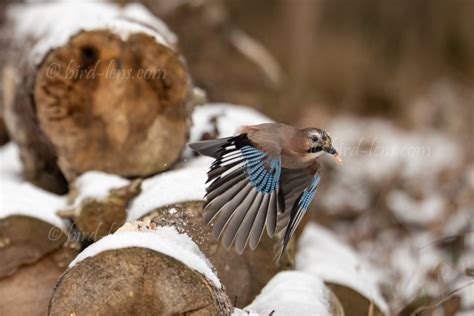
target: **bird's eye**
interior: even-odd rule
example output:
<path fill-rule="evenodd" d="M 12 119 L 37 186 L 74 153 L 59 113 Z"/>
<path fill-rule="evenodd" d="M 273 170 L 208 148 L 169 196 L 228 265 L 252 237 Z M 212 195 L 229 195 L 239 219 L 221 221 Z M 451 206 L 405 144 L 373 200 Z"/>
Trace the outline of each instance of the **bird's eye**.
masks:
<path fill-rule="evenodd" d="M 314 142 L 318 142 L 319 139 L 318 136 L 314 135 L 311 136 L 311 141 Z"/>

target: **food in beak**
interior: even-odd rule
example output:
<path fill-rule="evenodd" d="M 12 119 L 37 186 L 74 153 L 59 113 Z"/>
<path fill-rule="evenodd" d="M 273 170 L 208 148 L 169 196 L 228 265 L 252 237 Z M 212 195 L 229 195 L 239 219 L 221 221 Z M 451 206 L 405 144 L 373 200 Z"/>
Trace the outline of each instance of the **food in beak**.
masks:
<path fill-rule="evenodd" d="M 333 157 L 335 160 L 337 164 L 342 164 L 343 162 L 343 161 L 339 155 L 339 153 L 338 155 L 337 153 L 333 155 Z"/>

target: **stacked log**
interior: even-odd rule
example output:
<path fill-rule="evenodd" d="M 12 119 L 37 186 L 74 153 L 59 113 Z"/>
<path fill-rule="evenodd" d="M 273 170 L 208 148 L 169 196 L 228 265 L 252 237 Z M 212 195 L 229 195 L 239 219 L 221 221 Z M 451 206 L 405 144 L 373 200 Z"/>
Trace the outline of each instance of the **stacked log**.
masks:
<path fill-rule="evenodd" d="M 2 62 L 2 112 L 11 138 L 18 146 L 23 168 L 23 179 L 18 178 L 19 164 L 9 153 L 7 167 L 0 166 L 2 190 L 0 209 L 0 296 L 9 298 L 0 302 L 0 314 L 57 315 L 103 315 L 160 314 L 231 315 L 234 306 L 244 307 L 251 303 L 260 312 L 272 314 L 272 305 L 263 302 L 278 300 L 282 311 L 291 304 L 287 297 L 277 296 L 268 287 L 293 292 L 295 280 L 308 280 L 299 290 L 325 308 L 324 313 L 342 314 L 340 305 L 320 281 L 313 281 L 307 274 L 286 278 L 281 272 L 293 267 L 295 241 L 291 241 L 280 265 L 273 263 L 275 241 L 265 235 L 255 251 L 247 249 L 242 255 L 226 250 L 212 236 L 212 223 L 206 226 L 202 219 L 207 171 L 211 161 L 207 157 L 180 162 L 194 156 L 189 151 L 182 153 L 187 141 L 229 136 L 241 125 L 268 122 L 267 118 L 246 108 L 217 105 L 199 108 L 193 115 L 195 128 L 189 132 L 194 103 L 191 80 L 182 56 L 177 52 L 175 36 L 158 20 L 139 5 L 118 6 L 110 3 L 77 4 L 68 2 L 15 6 L 9 10 L 5 22 L 11 33 L 11 57 Z M 237 30 L 224 30 L 220 38 L 230 36 L 233 49 L 245 55 L 242 42 L 249 44 L 248 38 Z M 210 27 L 213 31 L 221 29 L 223 25 L 217 18 Z M 43 191 L 39 187 L 55 192 L 70 192 L 67 197 Z M 10 144 L 2 148 L 1 155 L 12 152 Z M 213 75 L 211 94 L 219 90 Z M 247 67 L 254 68 L 255 55 Z"/>
<path fill-rule="evenodd" d="M 213 102 L 227 102 L 237 104 L 245 104 L 262 110 L 264 105 L 273 105 L 278 98 L 280 89 L 287 91 L 283 88 L 286 79 L 282 69 L 275 56 L 263 44 L 240 28 L 231 18 L 228 6 L 221 1 L 210 0 L 195 2 L 186 1 L 171 3 L 166 1 L 146 0 L 140 0 L 144 3 L 167 23 L 179 37 L 181 47 L 187 59 L 190 71 L 196 84 L 207 92 L 209 100 Z M 275 111 L 274 106 L 270 111 Z"/>
<path fill-rule="evenodd" d="M 33 264 L 21 267 L 15 274 L 7 277 L 0 278 L 0 314 L 4 316 L 32 315 L 46 315 L 48 311 L 48 305 L 57 281 L 64 271 L 69 263 L 78 253 L 77 249 L 68 246 L 64 246 L 51 253 L 46 255 Z"/>
<path fill-rule="evenodd" d="M 70 231 L 67 223 L 54 213 L 65 206 L 65 199 L 40 189 L 15 177 L 20 170 L 15 170 L 19 165 L 6 158 L 12 158 L 14 147 L 8 145 L 1 149 L 0 160 L 2 164 L 1 172 L 0 221 L 0 315 L 45 315 L 52 292 L 57 280 L 68 264 L 78 252 L 76 243 L 71 240 Z"/>
<path fill-rule="evenodd" d="M 65 210 L 59 212 L 60 217 L 72 219 L 82 236 L 88 240 L 95 241 L 114 232 L 125 223 L 127 215 L 126 210 L 131 200 L 141 192 L 141 178 L 131 181 L 118 176 L 95 171 L 90 171 L 81 175 L 72 183 L 68 198 L 70 206 Z"/>
<path fill-rule="evenodd" d="M 8 11 L 6 27 L 12 29 L 12 50 L 16 50 L 15 59 L 7 61 L 7 66 L 12 68 L 3 84 L 13 84 L 14 97 L 3 105 L 9 134 L 20 147 L 26 179 L 55 192 L 66 192 L 66 182 L 71 182 L 79 175 L 90 170 L 97 170 L 128 177 L 148 176 L 170 168 L 179 158 L 187 140 L 192 106 L 192 84 L 182 57 L 176 50 L 175 37 L 161 22 L 143 9 L 134 5 L 122 8 L 109 3 L 90 3 L 82 4 L 70 2 L 16 6 Z"/>
<path fill-rule="evenodd" d="M 213 222 L 206 226 L 202 218 L 204 202 L 206 175 L 210 162 L 209 158 L 197 158 L 192 161 L 183 165 L 179 169 L 167 172 L 145 180 L 143 184 L 143 192 L 132 203 L 129 209 L 128 221 L 138 220 L 149 221 L 159 226 L 174 226 L 179 232 L 188 234 L 199 247 L 216 269 L 218 275 L 225 287 L 235 306 L 242 307 L 248 305 L 271 278 L 279 272 L 291 268 L 293 260 L 293 244 L 291 243 L 282 263 L 278 265 L 273 262 L 273 256 L 275 240 L 265 235 L 255 252 L 247 248 L 241 256 L 233 250 L 226 251 L 212 235 Z"/>
<path fill-rule="evenodd" d="M 179 233 L 172 227 L 163 227 L 156 229 L 143 222 L 128 224 L 117 232 L 104 238 L 90 246 L 76 258 L 58 282 L 51 299 L 49 315 L 74 315 L 78 314 L 93 315 L 140 315 L 144 314 L 159 315 L 231 315 L 232 305 L 222 285 L 204 256 L 188 236 Z"/>
<path fill-rule="evenodd" d="M 0 196 L 0 277 L 11 275 L 22 265 L 34 263 L 47 254 L 56 250 L 62 246 L 68 238 L 68 230 L 66 224 L 58 217 L 53 213 L 58 209 L 64 205 L 62 199 L 49 193 L 36 188 L 27 183 L 2 182 L 2 193 Z"/>

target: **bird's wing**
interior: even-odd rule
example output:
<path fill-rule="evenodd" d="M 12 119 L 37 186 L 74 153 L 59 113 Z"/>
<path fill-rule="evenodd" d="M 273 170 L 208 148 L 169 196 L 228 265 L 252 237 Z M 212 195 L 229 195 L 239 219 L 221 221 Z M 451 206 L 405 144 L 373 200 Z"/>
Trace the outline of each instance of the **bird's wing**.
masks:
<path fill-rule="evenodd" d="M 230 138 L 216 150 L 215 160 L 208 173 L 207 202 L 204 214 L 206 224 L 214 220 L 213 232 L 214 238 L 222 238 L 222 245 L 228 250 L 234 243 L 237 251 L 241 254 L 248 243 L 252 251 L 256 248 L 262 236 L 265 226 L 269 237 L 273 236 L 276 229 L 278 211 L 282 212 L 284 208 L 284 202 L 282 196 L 279 192 L 279 183 L 281 171 L 281 163 L 279 155 L 270 155 L 261 148 L 256 148 L 244 133 L 235 137 Z"/>
<path fill-rule="evenodd" d="M 288 243 L 309 207 L 316 193 L 320 180 L 320 171 L 319 164 L 315 163 L 313 167 L 309 169 L 300 169 L 296 170 L 282 169 L 281 182 L 282 190 L 285 196 L 285 203 L 286 207 L 284 212 L 279 214 L 277 231 L 278 241 L 276 245 L 276 255 L 275 260 L 278 262 L 281 258 L 285 250 Z"/>

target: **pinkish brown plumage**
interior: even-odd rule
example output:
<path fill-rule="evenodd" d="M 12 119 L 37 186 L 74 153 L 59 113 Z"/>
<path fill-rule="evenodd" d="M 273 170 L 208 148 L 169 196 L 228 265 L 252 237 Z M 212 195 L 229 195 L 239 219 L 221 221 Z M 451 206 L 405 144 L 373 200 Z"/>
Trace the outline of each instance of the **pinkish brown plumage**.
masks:
<path fill-rule="evenodd" d="M 320 180 L 320 170 L 318 159 L 324 152 L 333 155 L 337 162 L 341 161 L 336 151 L 332 146 L 331 138 L 325 131 L 315 128 L 300 129 L 280 123 L 267 123 L 258 125 L 242 126 L 236 136 L 188 144 L 193 150 L 216 159 L 208 173 L 208 182 L 204 220 L 208 223 L 214 220 L 213 233 L 215 238 L 222 238 L 222 243 L 227 250 L 232 246 L 241 254 L 248 244 L 252 250 L 256 248 L 265 229 L 270 237 L 277 235 L 277 261 L 281 257 L 289 240 L 293 234 L 314 197 Z"/>

